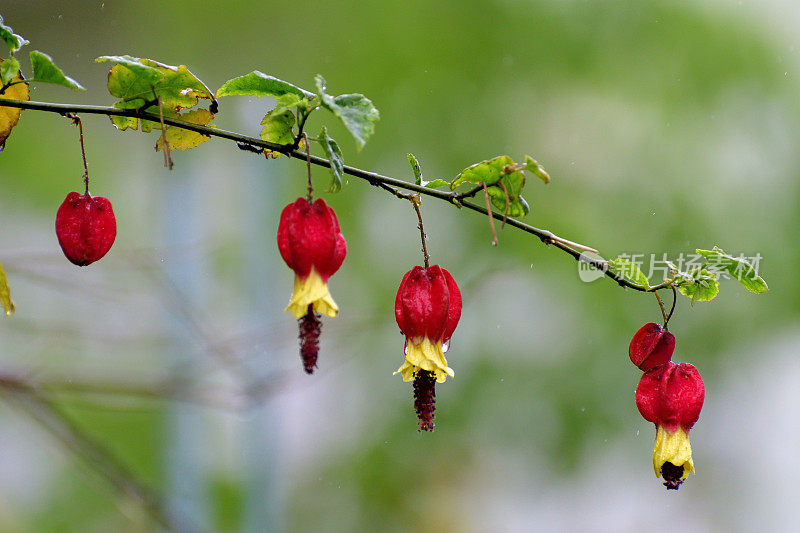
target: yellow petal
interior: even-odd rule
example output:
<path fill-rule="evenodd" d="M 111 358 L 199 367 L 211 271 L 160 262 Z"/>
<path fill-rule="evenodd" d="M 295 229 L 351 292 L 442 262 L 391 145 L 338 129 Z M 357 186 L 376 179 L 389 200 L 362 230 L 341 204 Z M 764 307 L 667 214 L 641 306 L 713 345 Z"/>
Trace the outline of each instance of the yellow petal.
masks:
<path fill-rule="evenodd" d="M 657 429 L 653 459 L 653 463 L 656 477 L 661 477 L 663 464 L 669 462 L 676 466 L 684 466 L 684 471 L 681 479 L 685 479 L 689 472 L 695 473 L 692 457 L 691 447 L 688 434 L 682 428 L 678 428 L 674 433 L 667 432 L 660 424 Z"/>
<path fill-rule="evenodd" d="M 330 317 L 336 317 L 339 309 L 337 305 L 330 294 L 327 283 L 323 281 L 320 275 L 312 268 L 311 272 L 305 280 L 301 280 L 299 276 L 295 276 L 294 289 L 290 301 L 285 310 L 291 312 L 295 318 L 299 319 L 307 314 L 309 305 L 313 304 L 313 310 Z"/>
<path fill-rule="evenodd" d="M 441 383 L 445 381 L 447 376 L 454 377 L 454 371 L 447 366 L 447 362 L 443 352 L 441 342 L 433 343 L 426 337 L 416 344 L 410 339 L 408 340 L 406 348 L 406 360 L 403 364 L 394 374 L 401 373 L 404 381 L 412 381 L 419 370 L 427 370 L 433 372 L 437 382 Z"/>

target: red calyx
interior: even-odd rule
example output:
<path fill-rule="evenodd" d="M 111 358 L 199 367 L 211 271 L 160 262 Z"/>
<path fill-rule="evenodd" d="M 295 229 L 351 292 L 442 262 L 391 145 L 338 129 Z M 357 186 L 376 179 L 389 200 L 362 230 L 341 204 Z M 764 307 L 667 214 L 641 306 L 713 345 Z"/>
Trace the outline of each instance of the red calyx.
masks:
<path fill-rule="evenodd" d="M 301 278 L 306 278 L 313 267 L 325 282 L 339 269 L 346 255 L 346 242 L 340 231 L 338 220 L 334 211 L 321 198 L 310 203 L 304 198 L 298 198 L 295 202 L 286 206 L 281 214 L 277 236 L 277 241 L 280 253 L 287 265 Z"/>
<path fill-rule="evenodd" d="M 636 401 L 637 407 L 644 418 L 669 432 L 675 432 L 680 426 L 687 434 L 698 418 L 704 401 L 704 384 L 700 375 L 696 368 L 688 363 L 675 364 L 671 361 L 663 365 L 651 369 L 644 373 L 637 387 L 636 394 Z"/>
<path fill-rule="evenodd" d="M 435 265 L 428 268 L 417 266 L 405 274 L 397 293 L 395 303 L 395 314 L 398 325 L 403 333 L 409 338 L 426 337 L 433 342 L 439 341 L 446 343 L 451 337 L 459 321 L 462 307 L 461 293 L 455 281 L 446 269 Z"/>
<path fill-rule="evenodd" d="M 82 195 L 74 191 L 69 193 L 57 211 L 55 223 L 56 234 L 60 245 L 67 259 L 78 266 L 86 266 L 102 258 L 109 250 L 114 242 L 116 235 L 116 221 L 110 201 L 103 197 L 93 197 L 88 194 Z"/>
<path fill-rule="evenodd" d="M 655 323 L 648 323 L 638 330 L 634 336 L 629 346 L 629 356 L 632 362 L 643 371 L 647 371 L 651 369 L 664 364 L 670 360 L 674 351 L 675 345 L 675 337 L 670 332 L 660 325 Z"/>

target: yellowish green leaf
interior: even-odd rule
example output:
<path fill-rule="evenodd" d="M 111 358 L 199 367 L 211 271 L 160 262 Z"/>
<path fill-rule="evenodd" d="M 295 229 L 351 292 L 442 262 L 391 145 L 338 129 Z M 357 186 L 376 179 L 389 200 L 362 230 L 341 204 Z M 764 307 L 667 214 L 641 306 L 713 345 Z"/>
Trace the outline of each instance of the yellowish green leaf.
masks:
<path fill-rule="evenodd" d="M 174 126 L 167 126 L 164 136 L 160 136 L 155 147 L 157 151 L 163 149 L 164 137 L 169 144 L 170 149 L 188 150 L 197 146 L 210 139 L 209 136 L 193 131 Z M 180 119 L 194 124 L 203 125 L 209 125 L 215 116 L 205 109 L 198 109 L 179 115 Z M 217 127 L 212 124 L 211 127 Z"/>
<path fill-rule="evenodd" d="M 0 65 L 0 85 L 4 85 L 10 83 L 13 79 L 20 71 L 20 66 L 18 60 L 13 56 L 3 61 Z"/>
<path fill-rule="evenodd" d="M 21 109 L 9 107 L 0 107 L 0 152 L 5 147 L 5 143 L 11 132 L 18 122 L 20 117 Z M 27 83 L 17 83 L 6 88 L 0 97 L 8 99 L 24 101 L 29 100 L 29 88 Z M 21 82 L 23 78 L 18 70 L 16 75 L 11 82 Z"/>
<path fill-rule="evenodd" d="M 6 275 L 3 268 L 2 263 L 0 263 L 0 307 L 1 305 L 7 317 L 15 312 L 15 307 L 10 295 L 9 287 L 7 281 Z"/>
<path fill-rule="evenodd" d="M 110 116 L 109 118 L 114 126 L 121 131 L 128 129 L 137 130 L 139 127 L 139 122 L 138 118 L 134 117 L 116 116 Z"/>

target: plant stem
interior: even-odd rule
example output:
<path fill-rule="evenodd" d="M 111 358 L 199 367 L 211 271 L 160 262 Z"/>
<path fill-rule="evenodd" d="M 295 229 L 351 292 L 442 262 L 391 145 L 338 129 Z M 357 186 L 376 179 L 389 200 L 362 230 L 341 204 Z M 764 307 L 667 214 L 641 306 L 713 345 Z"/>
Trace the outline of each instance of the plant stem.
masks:
<path fill-rule="evenodd" d="M 73 121 L 73 124 L 79 126 L 79 138 L 84 168 L 85 170 L 83 177 L 85 192 L 85 196 L 89 197 L 89 174 L 84 142 L 84 136 L 82 122 L 79 116 L 68 112 L 65 116 Z"/>
<path fill-rule="evenodd" d="M 154 121 L 159 120 L 166 124 L 197 132 L 207 136 L 223 138 L 236 142 L 240 146 L 247 145 L 277 151 L 295 159 L 308 160 L 314 165 L 330 168 L 329 160 L 292 149 L 292 145 L 280 145 L 238 133 L 191 123 L 168 117 L 162 117 L 135 109 L 129 110 L 105 106 L 62 104 L 46 102 L 12 100 L 0 98 L 0 107 L 12 107 L 64 114 L 68 113 L 95 114 L 111 116 L 121 116 L 141 118 Z M 344 173 L 366 181 L 372 185 L 380 187 L 392 192 L 394 187 L 403 189 L 439 199 L 502 221 L 503 215 L 463 200 L 475 193 L 470 190 L 468 195 L 459 194 L 432 189 L 387 176 L 345 165 L 343 169 Z M 509 218 L 506 224 L 538 237 L 543 243 L 552 245 L 579 261 L 583 255 L 577 250 L 594 250 L 587 246 L 577 244 L 557 236 L 550 231 L 534 227 L 519 221 L 514 218 Z M 647 287 L 633 283 L 619 276 L 609 269 L 605 260 L 592 260 L 584 257 L 583 260 L 601 271 L 620 286 L 643 292 L 651 292 L 672 286 L 671 280 L 653 287 Z"/>
<path fill-rule="evenodd" d="M 497 246 L 498 242 L 497 235 L 494 223 L 491 206 L 488 193 L 488 191 L 485 181 L 482 185 L 483 187 L 486 205 L 486 213 L 489 217 L 489 222 L 493 238 L 492 241 L 492 246 Z M 503 219 L 503 226 L 506 222 L 506 218 L 504 214 Z"/>
<path fill-rule="evenodd" d="M 310 148 L 307 134 L 303 131 L 302 135 L 304 139 L 305 143 L 306 152 L 307 174 L 307 200 L 310 204 L 313 200 L 313 189 L 312 176 L 310 154 Z"/>
<path fill-rule="evenodd" d="M 426 240 L 422 217 L 421 212 L 419 208 L 420 202 L 419 196 L 415 195 L 409 195 L 409 199 L 413 206 L 418 218 L 418 228 L 420 231 L 421 240 L 422 244 L 422 250 L 424 258 L 424 267 L 427 269 L 429 266 L 429 256 L 426 245 Z"/>

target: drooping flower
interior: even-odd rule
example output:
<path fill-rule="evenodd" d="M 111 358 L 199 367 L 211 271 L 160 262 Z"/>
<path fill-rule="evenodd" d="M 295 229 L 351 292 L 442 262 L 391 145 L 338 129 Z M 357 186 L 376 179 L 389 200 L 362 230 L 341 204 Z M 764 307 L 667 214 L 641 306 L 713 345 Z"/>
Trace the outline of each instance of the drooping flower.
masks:
<path fill-rule="evenodd" d="M 675 337 L 667 329 L 656 323 L 648 323 L 638 330 L 631 341 L 629 348 L 629 356 L 632 362 L 643 371 L 646 371 L 670 361 L 675 347 Z"/>
<path fill-rule="evenodd" d="M 398 290 L 395 302 L 395 317 L 401 331 L 405 336 L 405 361 L 395 373 L 400 373 L 405 381 L 414 381 L 415 406 L 422 430 L 432 430 L 435 405 L 435 383 L 443 383 L 448 376 L 453 377 L 455 373 L 448 365 L 445 355 L 452 335 L 459 321 L 462 305 L 461 293 L 454 279 L 446 269 L 436 265 L 426 268 L 417 266 L 405 274 Z"/>
<path fill-rule="evenodd" d="M 698 419 L 704 400 L 704 385 L 698 370 L 692 364 L 667 362 L 644 373 L 636 389 L 636 401 L 637 407 L 644 418 L 655 424 L 657 430 L 653 458 L 653 464 L 656 477 L 663 477 L 666 489 L 677 489 L 686 478 L 689 472 L 695 473 L 689 438 L 689 431 Z"/>
<path fill-rule="evenodd" d="M 341 232 L 335 212 L 321 199 L 310 202 L 303 198 L 299 198 L 294 202 L 286 206 L 281 214 L 277 237 L 280 254 L 288 266 L 295 272 L 294 289 L 286 310 L 300 321 L 301 352 L 306 373 L 312 373 L 316 363 L 321 323 L 316 313 L 336 317 L 339 309 L 329 292 L 328 280 L 341 266 L 346 254 L 346 242 Z"/>

